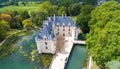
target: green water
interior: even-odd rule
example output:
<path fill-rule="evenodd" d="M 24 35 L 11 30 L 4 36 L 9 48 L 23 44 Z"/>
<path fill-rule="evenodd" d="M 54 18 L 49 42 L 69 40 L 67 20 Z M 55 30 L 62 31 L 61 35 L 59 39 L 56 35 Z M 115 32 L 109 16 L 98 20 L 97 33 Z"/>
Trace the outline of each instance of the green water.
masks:
<path fill-rule="evenodd" d="M 31 51 L 33 50 L 37 50 L 36 46 L 35 39 L 34 39 L 37 32 L 36 31 L 32 31 L 26 34 L 20 35 L 17 39 L 16 43 L 14 45 L 17 49 L 15 52 L 1 59 L 0 60 L 0 69 L 48 69 L 48 67 L 45 67 L 43 63 L 41 62 L 42 60 L 40 58 L 41 55 L 36 52 L 35 56 L 35 60 L 33 63 L 30 59 L 31 55 Z M 66 69 L 82 69 L 82 64 L 86 56 L 86 50 L 84 46 L 82 46 L 76 45 L 73 49 L 72 54 L 71 52 L 70 58 L 67 64 Z M 24 55 L 20 53 L 20 49 L 21 51 L 20 47 L 24 48 L 21 50 L 26 54 L 28 55 L 26 56 L 22 56 Z M 48 56 L 47 58 L 49 58 Z"/>
<path fill-rule="evenodd" d="M 26 34 L 23 34 L 18 37 L 16 43 L 14 45 L 17 49 L 15 52 L 1 59 L 0 60 L 0 69 L 36 69 L 37 68 L 42 69 L 46 68 L 46 66 L 45 68 L 41 62 L 40 57 L 41 55 L 36 52 L 34 60 L 35 58 L 35 60 L 33 63 L 31 60 L 31 51 L 33 50 L 37 50 L 35 40 L 35 36 L 37 32 L 32 30 L 33 31 L 31 31 L 27 33 L 26 31 Z M 27 54 L 27 56 L 23 56 L 26 54 Z M 21 51 L 23 52 L 25 53 L 21 53 Z M 21 50 L 20 48 L 21 46 Z"/>
<path fill-rule="evenodd" d="M 86 57 L 86 50 L 85 46 L 79 45 L 74 45 L 76 46 L 72 49 L 74 50 L 72 51 L 68 61 L 65 69 L 83 69 L 83 63 Z"/>

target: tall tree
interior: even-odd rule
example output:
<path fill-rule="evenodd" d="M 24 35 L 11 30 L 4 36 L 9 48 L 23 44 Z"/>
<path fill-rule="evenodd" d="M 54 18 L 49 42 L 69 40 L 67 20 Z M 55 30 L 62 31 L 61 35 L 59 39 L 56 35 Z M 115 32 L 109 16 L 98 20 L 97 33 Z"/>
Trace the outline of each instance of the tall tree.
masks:
<path fill-rule="evenodd" d="M 87 42 L 86 40 L 88 54 L 91 55 L 92 55 L 93 58 L 100 67 L 104 69 L 106 66 L 106 65 L 109 61 L 116 60 L 120 61 L 120 12 L 119 14 L 120 10 L 120 4 L 118 4 L 118 3 L 114 1 L 110 1 L 110 2 L 103 3 L 102 5 L 97 7 L 96 9 L 92 11 L 91 16 L 92 17 L 89 24 L 90 28 L 90 32 L 87 36 Z"/>
<path fill-rule="evenodd" d="M 83 33 L 88 33 L 89 32 L 89 28 L 88 23 L 91 18 L 90 15 L 91 15 L 91 11 L 95 8 L 91 5 L 85 5 L 84 7 L 83 5 L 80 11 L 80 13 L 77 18 L 77 23 L 80 28 L 81 29 Z"/>
<path fill-rule="evenodd" d="M 53 16 L 51 15 L 55 14 L 56 10 L 55 9 L 56 7 L 52 5 L 49 1 L 45 1 L 47 2 L 43 2 L 40 6 L 39 9 L 40 7 L 40 11 L 44 12 L 49 16 Z"/>

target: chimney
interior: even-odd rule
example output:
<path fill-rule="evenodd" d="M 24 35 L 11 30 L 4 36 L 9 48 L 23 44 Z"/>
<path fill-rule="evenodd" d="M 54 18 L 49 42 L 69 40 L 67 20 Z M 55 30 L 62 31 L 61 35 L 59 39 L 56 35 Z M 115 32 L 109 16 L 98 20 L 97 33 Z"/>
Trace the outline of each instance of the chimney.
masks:
<path fill-rule="evenodd" d="M 68 14 L 65 14 L 65 18 L 67 15 Z"/>
<path fill-rule="evenodd" d="M 51 19 L 51 17 L 49 17 L 49 22 Z"/>
<path fill-rule="evenodd" d="M 64 14 L 62 14 L 62 19 L 64 16 Z"/>
<path fill-rule="evenodd" d="M 55 14 L 54 13 L 54 22 L 56 18 Z"/>

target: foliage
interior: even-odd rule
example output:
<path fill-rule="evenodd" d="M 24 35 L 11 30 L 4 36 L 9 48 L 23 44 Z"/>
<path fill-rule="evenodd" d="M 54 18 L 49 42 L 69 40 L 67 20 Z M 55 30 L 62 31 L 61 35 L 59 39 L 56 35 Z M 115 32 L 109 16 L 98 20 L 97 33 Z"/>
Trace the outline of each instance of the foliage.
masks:
<path fill-rule="evenodd" d="M 81 12 L 80 11 L 82 5 L 79 3 L 73 3 L 75 4 L 71 4 L 68 8 L 68 13 L 73 16 L 77 15 Z"/>
<path fill-rule="evenodd" d="M 41 54 L 40 58 L 44 66 L 47 67 L 49 66 L 52 60 L 53 56 L 50 54 Z"/>
<path fill-rule="evenodd" d="M 43 21 L 44 20 L 45 20 L 47 16 L 46 13 L 41 11 L 37 12 L 33 11 L 35 12 L 31 12 L 31 17 L 33 24 L 34 22 L 36 26 L 42 27 Z"/>
<path fill-rule="evenodd" d="M 91 15 L 91 11 L 95 8 L 91 5 L 84 5 L 86 6 L 82 6 L 79 16 L 77 18 L 77 25 L 79 26 L 83 33 L 88 33 L 89 32 L 89 28 L 88 23 L 91 18 L 90 15 Z"/>
<path fill-rule="evenodd" d="M 120 69 L 120 62 L 116 61 L 110 61 L 112 62 L 108 62 L 107 64 L 109 68 L 110 69 Z"/>
<path fill-rule="evenodd" d="M 44 3 L 40 4 L 39 8 L 41 9 L 39 10 L 45 12 L 48 16 L 52 16 L 55 12 L 55 6 L 53 6 L 49 1 L 45 1 L 47 2 L 42 2 Z"/>
<path fill-rule="evenodd" d="M 30 17 L 28 11 L 24 10 L 26 11 L 21 11 L 19 12 L 21 21 L 22 21 Z"/>
<path fill-rule="evenodd" d="M 31 29 L 35 27 L 35 26 L 30 19 L 25 19 L 22 23 L 24 28 L 29 29 Z"/>
<path fill-rule="evenodd" d="M 66 7 L 62 6 L 63 7 L 60 7 L 58 11 L 58 15 L 63 15 L 61 14 L 65 15 L 66 13 Z"/>
<path fill-rule="evenodd" d="M 12 45 L 15 43 L 15 39 L 16 41 L 18 36 L 16 35 L 14 35 L 12 36 L 4 43 L 0 46 L 0 59 L 14 52 L 15 50 L 16 52 L 16 47 Z"/>
<path fill-rule="evenodd" d="M 0 16 L 0 20 L 4 20 L 8 22 L 9 23 L 13 22 L 12 21 L 12 16 L 9 14 L 5 13 L 1 13 Z"/>
<path fill-rule="evenodd" d="M 63 6 L 68 8 L 71 4 L 78 3 L 79 3 L 79 0 L 59 0 L 59 5 L 60 7 Z"/>
<path fill-rule="evenodd" d="M 119 14 L 120 10 L 120 6 L 117 2 L 113 1 L 109 1 L 111 2 L 107 2 L 103 4 L 102 5 L 97 7 L 96 9 L 92 11 L 91 17 L 92 17 L 89 24 L 90 28 L 90 32 L 87 36 L 87 40 L 86 42 L 87 46 L 88 54 L 91 55 L 98 65 L 102 68 L 104 68 L 108 62 L 109 61 L 116 60 L 120 61 L 120 12 Z"/>
<path fill-rule="evenodd" d="M 8 23 L 9 22 L 7 22 L 3 20 L 1 20 L 0 23 L 0 41 L 1 41 L 6 37 L 7 33 L 8 30 L 9 32 L 10 27 Z"/>
<path fill-rule="evenodd" d="M 96 4 L 98 0 L 85 0 L 85 4 L 90 5 L 96 5 Z"/>
<path fill-rule="evenodd" d="M 37 50 L 32 50 L 31 55 L 31 61 L 34 61 L 35 60 L 35 56 L 37 52 Z"/>

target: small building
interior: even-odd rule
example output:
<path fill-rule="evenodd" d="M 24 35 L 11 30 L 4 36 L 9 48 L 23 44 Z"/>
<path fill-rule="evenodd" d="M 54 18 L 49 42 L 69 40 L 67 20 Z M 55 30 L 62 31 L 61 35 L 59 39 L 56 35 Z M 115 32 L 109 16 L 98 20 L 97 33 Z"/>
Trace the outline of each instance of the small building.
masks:
<path fill-rule="evenodd" d="M 53 16 L 48 18 L 48 20 L 44 21 L 43 22 L 43 28 L 42 28 L 40 33 L 37 34 L 35 38 L 37 46 L 38 52 L 41 53 L 50 53 L 54 54 L 58 48 L 58 40 L 61 41 L 65 42 L 64 41 L 65 37 L 70 37 L 74 39 L 72 40 L 77 40 L 79 31 L 78 27 L 77 27 L 75 22 L 73 22 L 71 17 L 65 16 L 54 16 L 56 15 Z M 61 42 L 60 44 L 62 44 Z"/>

